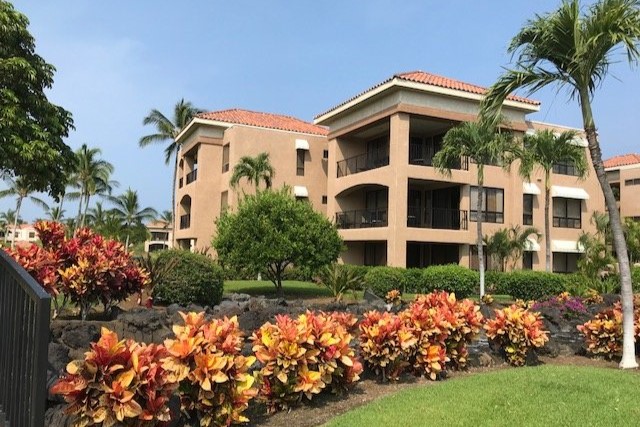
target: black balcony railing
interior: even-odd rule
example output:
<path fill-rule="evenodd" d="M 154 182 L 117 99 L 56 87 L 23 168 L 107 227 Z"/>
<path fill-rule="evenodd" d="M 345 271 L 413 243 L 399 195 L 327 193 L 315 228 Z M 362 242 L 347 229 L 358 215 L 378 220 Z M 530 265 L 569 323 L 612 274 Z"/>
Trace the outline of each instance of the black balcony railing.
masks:
<path fill-rule="evenodd" d="M 189 184 L 193 182 L 197 179 L 197 174 L 198 170 L 196 169 L 194 169 L 186 175 L 186 184 Z"/>
<path fill-rule="evenodd" d="M 573 218 L 561 217 L 553 216 L 553 227 L 562 228 L 568 228 L 581 229 L 581 219 L 577 218 Z"/>
<path fill-rule="evenodd" d="M 407 227 L 458 230 L 464 230 L 468 229 L 468 220 L 467 211 L 457 209 L 439 208 L 432 208 L 428 209 L 414 206 L 409 206 L 407 216 Z"/>
<path fill-rule="evenodd" d="M 388 211 L 386 207 L 381 209 L 375 209 L 355 210 L 340 212 L 336 213 L 336 224 L 339 229 L 368 228 L 375 227 L 384 227 L 388 225 Z"/>
<path fill-rule="evenodd" d="M 10 426 L 39 427 L 45 425 L 44 417 L 47 398 L 47 368 L 49 337 L 50 307 L 51 298 L 35 280 L 4 251 L 0 251 L 0 426 Z"/>
<path fill-rule="evenodd" d="M 337 162 L 337 177 L 341 177 L 366 171 L 382 167 L 389 165 L 389 152 L 388 148 L 375 150 L 352 157 Z"/>
<path fill-rule="evenodd" d="M 436 147 L 432 145 L 416 144 L 409 144 L 409 163 L 413 165 L 429 166 L 433 166 L 433 158 L 437 152 Z M 459 162 L 451 165 L 451 169 L 462 170 L 468 170 L 469 166 L 469 162 L 467 157 L 462 157 Z"/>
<path fill-rule="evenodd" d="M 504 223 L 504 212 L 490 211 L 484 211 L 482 214 L 482 221 L 486 223 Z M 476 210 L 471 210 L 469 216 L 471 221 L 476 222 L 478 216 Z"/>
<path fill-rule="evenodd" d="M 190 214 L 188 214 L 180 216 L 180 229 L 185 229 L 190 228 Z"/>

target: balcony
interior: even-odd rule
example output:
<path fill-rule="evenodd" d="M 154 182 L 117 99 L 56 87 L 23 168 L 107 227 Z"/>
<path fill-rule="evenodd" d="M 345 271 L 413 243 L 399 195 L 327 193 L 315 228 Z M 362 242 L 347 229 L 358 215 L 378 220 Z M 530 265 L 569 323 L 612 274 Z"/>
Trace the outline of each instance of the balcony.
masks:
<path fill-rule="evenodd" d="M 389 148 L 385 148 L 368 152 L 342 160 L 337 162 L 337 178 L 383 167 L 389 165 Z"/>
<path fill-rule="evenodd" d="M 188 214 L 180 216 L 180 229 L 186 229 L 190 228 L 190 214 Z"/>
<path fill-rule="evenodd" d="M 193 182 L 197 179 L 197 174 L 198 170 L 196 169 L 194 169 L 186 175 L 186 183 L 187 185 Z"/>
<path fill-rule="evenodd" d="M 381 209 L 369 209 L 345 211 L 336 213 L 336 224 L 338 229 L 353 229 L 362 228 L 385 227 L 388 225 L 388 208 L 383 208 Z"/>
<path fill-rule="evenodd" d="M 433 159 L 438 150 L 432 145 L 427 145 L 420 143 L 409 143 L 409 163 L 412 165 L 426 166 L 433 167 Z M 469 170 L 469 163 L 468 158 L 464 157 L 458 163 L 451 165 L 451 169 L 460 170 Z"/>
<path fill-rule="evenodd" d="M 467 211 L 458 209 L 440 208 L 425 208 L 414 206 L 408 206 L 407 227 L 438 229 L 459 230 L 468 230 L 468 220 Z"/>

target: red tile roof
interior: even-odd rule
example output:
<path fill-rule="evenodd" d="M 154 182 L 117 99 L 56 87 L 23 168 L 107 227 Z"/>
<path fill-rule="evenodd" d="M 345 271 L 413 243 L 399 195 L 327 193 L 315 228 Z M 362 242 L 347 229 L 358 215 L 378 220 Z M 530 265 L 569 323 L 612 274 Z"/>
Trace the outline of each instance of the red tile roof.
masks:
<path fill-rule="evenodd" d="M 245 125 L 287 131 L 319 135 L 327 135 L 328 132 L 326 128 L 289 116 L 238 109 L 225 110 L 202 113 L 198 114 L 196 117 L 208 120 L 218 121 L 228 123 Z"/>
<path fill-rule="evenodd" d="M 640 164 L 640 154 L 626 154 L 613 157 L 604 161 L 604 168 L 613 168 L 618 167 L 635 164 Z"/>
<path fill-rule="evenodd" d="M 445 77 L 417 70 L 409 72 L 399 73 L 394 75 L 385 81 L 381 82 L 336 106 L 316 116 L 316 118 L 335 110 L 364 94 L 395 79 L 425 84 L 474 94 L 483 95 L 487 92 L 487 88 Z M 540 105 L 539 101 L 513 95 L 508 95 L 507 99 L 513 101 L 534 105 Z"/>

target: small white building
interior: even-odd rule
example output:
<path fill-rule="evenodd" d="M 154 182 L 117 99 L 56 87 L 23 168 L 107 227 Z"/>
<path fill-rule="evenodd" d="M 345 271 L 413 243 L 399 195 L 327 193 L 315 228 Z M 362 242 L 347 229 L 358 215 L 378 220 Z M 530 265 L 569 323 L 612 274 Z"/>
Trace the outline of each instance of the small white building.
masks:
<path fill-rule="evenodd" d="M 173 239 L 171 223 L 160 220 L 149 222 L 146 226 L 150 236 L 146 242 L 145 240 L 145 252 L 151 252 L 164 249 L 169 249 L 173 247 L 172 243 Z"/>
<path fill-rule="evenodd" d="M 18 246 L 19 244 L 34 243 L 38 241 L 38 236 L 36 230 L 32 224 L 21 224 L 17 226 L 14 231 L 13 224 L 7 225 L 6 229 L 0 235 L 0 239 L 9 243 L 15 242 Z M 4 235 L 6 232 L 6 240 Z"/>

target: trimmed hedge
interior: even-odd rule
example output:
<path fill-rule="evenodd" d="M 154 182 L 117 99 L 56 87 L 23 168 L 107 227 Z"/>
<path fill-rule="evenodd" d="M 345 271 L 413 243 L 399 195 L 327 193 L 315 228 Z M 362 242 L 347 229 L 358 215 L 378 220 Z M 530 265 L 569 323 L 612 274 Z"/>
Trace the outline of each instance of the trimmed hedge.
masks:
<path fill-rule="evenodd" d="M 464 298 L 469 296 L 475 292 L 479 285 L 479 273 L 475 271 L 456 264 L 431 266 L 423 270 L 422 277 L 422 288 L 418 290 L 421 293 L 429 293 L 436 290 L 442 290 L 455 293 L 457 298 Z"/>
<path fill-rule="evenodd" d="M 517 299 L 527 300 L 537 300 L 559 294 L 565 290 L 567 282 L 564 276 L 560 274 L 537 271 L 515 271 L 511 272 L 500 274 L 496 290 L 498 294 L 507 294 Z"/>
<path fill-rule="evenodd" d="M 154 302 L 161 304 L 168 305 L 175 303 L 184 306 L 191 304 L 196 304 L 204 306 L 213 306 L 221 302 L 223 291 L 223 271 L 212 259 L 207 256 L 183 250 L 168 250 L 160 253 L 157 262 L 162 263 L 174 258 L 178 260 L 176 266 L 154 286 L 153 293 Z"/>
<path fill-rule="evenodd" d="M 365 287 L 369 288 L 372 292 L 381 297 L 385 297 L 386 293 L 394 289 L 404 291 L 405 287 L 405 269 L 394 267 L 381 267 L 371 267 L 364 277 Z"/>

